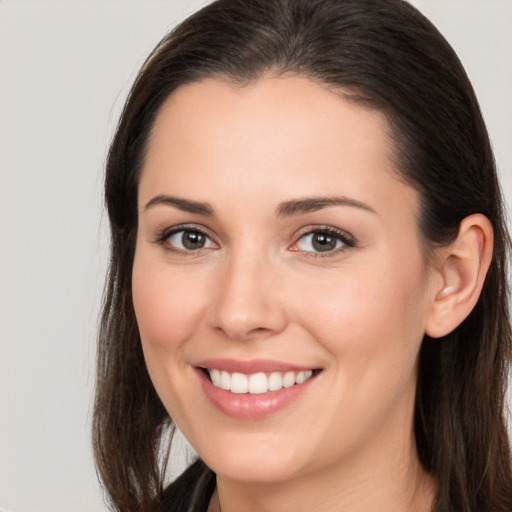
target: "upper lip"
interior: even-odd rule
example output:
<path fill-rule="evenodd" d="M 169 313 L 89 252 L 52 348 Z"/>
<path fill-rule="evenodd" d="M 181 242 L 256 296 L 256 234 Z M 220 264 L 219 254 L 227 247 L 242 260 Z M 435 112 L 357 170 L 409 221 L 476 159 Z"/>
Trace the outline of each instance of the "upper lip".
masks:
<path fill-rule="evenodd" d="M 239 360 L 224 358 L 219 358 L 215 359 L 205 359 L 193 365 L 204 369 L 215 369 L 232 373 L 252 374 L 262 372 L 266 373 L 277 372 L 285 372 L 292 371 L 297 372 L 301 371 L 314 370 L 316 367 L 310 366 L 298 365 L 280 361 L 260 359 L 254 360 Z"/>

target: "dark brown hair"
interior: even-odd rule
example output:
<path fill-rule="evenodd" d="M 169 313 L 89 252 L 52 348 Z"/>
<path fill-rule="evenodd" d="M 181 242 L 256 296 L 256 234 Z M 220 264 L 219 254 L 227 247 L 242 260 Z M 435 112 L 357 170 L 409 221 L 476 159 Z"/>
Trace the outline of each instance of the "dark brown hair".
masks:
<path fill-rule="evenodd" d="M 432 24 L 410 5 L 401 0 L 217 0 L 190 17 L 163 39 L 142 67 L 126 103 L 111 146 L 106 167 L 105 196 L 111 227 L 111 256 L 99 337 L 97 383 L 93 427 L 93 438 L 97 468 L 114 509 L 124 512 L 150 510 L 162 492 L 170 419 L 155 392 L 146 369 L 132 303 L 131 276 L 137 227 L 137 183 L 149 134 L 162 103 L 178 86 L 215 76 L 244 85 L 270 72 L 276 75 L 293 72 L 332 87 L 355 102 L 384 112 L 391 128 L 398 175 L 418 191 L 421 201 L 419 225 L 427 249 L 454 240 L 462 218 L 477 212 L 491 220 L 495 237 L 494 255 L 479 301 L 467 319 L 449 335 L 437 340 L 424 339 L 420 354 L 414 428 L 418 453 L 423 466 L 438 479 L 435 512 L 510 512 L 512 508 L 511 455 L 505 420 L 505 394 L 511 354 L 511 329 L 508 315 L 507 254 L 509 243 L 491 146 L 473 89 L 454 51 Z"/>

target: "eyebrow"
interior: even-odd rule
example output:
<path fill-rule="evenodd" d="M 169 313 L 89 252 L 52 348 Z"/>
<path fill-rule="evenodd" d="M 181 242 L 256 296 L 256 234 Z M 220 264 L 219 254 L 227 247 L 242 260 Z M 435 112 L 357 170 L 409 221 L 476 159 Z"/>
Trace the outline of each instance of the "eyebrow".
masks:
<path fill-rule="evenodd" d="M 207 203 L 200 202 L 164 195 L 158 195 L 153 198 L 145 205 L 144 210 L 146 210 L 157 205 L 169 205 L 186 212 L 191 213 L 208 216 L 214 216 L 213 208 Z"/>
<path fill-rule="evenodd" d="M 372 213 L 377 214 L 375 210 L 368 205 L 360 201 L 354 199 L 337 196 L 335 197 L 311 197 L 295 200 L 286 201 L 279 204 L 276 210 L 277 215 L 281 217 L 285 217 L 313 212 L 332 206 L 346 206 L 358 208 Z"/>
<path fill-rule="evenodd" d="M 375 210 L 368 205 L 358 200 L 338 196 L 336 197 L 312 197 L 286 201 L 279 204 L 276 209 L 276 213 L 278 217 L 286 217 L 314 212 L 328 207 L 337 206 L 346 206 L 358 208 L 376 214 Z M 154 197 L 145 205 L 144 210 L 146 210 L 157 205 L 169 205 L 185 212 L 214 217 L 214 212 L 212 206 L 207 203 L 205 203 L 161 194 Z"/>

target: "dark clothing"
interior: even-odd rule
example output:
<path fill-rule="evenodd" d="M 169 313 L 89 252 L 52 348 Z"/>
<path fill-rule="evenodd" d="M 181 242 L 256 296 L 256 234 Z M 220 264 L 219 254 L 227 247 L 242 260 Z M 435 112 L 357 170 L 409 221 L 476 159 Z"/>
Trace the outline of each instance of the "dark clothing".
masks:
<path fill-rule="evenodd" d="M 202 460 L 199 459 L 186 470 L 186 471 L 164 490 L 162 502 L 159 504 L 158 512 L 206 512 L 208 508 L 211 497 L 215 489 L 216 483 L 215 473 L 207 467 Z"/>

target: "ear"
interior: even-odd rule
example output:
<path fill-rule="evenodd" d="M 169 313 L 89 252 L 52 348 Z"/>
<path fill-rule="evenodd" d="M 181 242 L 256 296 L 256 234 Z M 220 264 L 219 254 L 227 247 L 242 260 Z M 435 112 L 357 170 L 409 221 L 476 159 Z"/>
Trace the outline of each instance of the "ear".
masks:
<path fill-rule="evenodd" d="M 492 260 L 493 244 L 493 229 L 489 220 L 481 214 L 474 214 L 467 217 L 461 222 L 456 240 L 447 247 L 441 248 L 438 253 L 434 271 L 437 275 L 438 279 L 432 279 L 433 286 L 431 307 L 428 313 L 425 332 L 429 337 L 436 338 L 445 336 L 455 329 L 469 314 L 476 304 L 481 292 L 488 269 Z"/>

